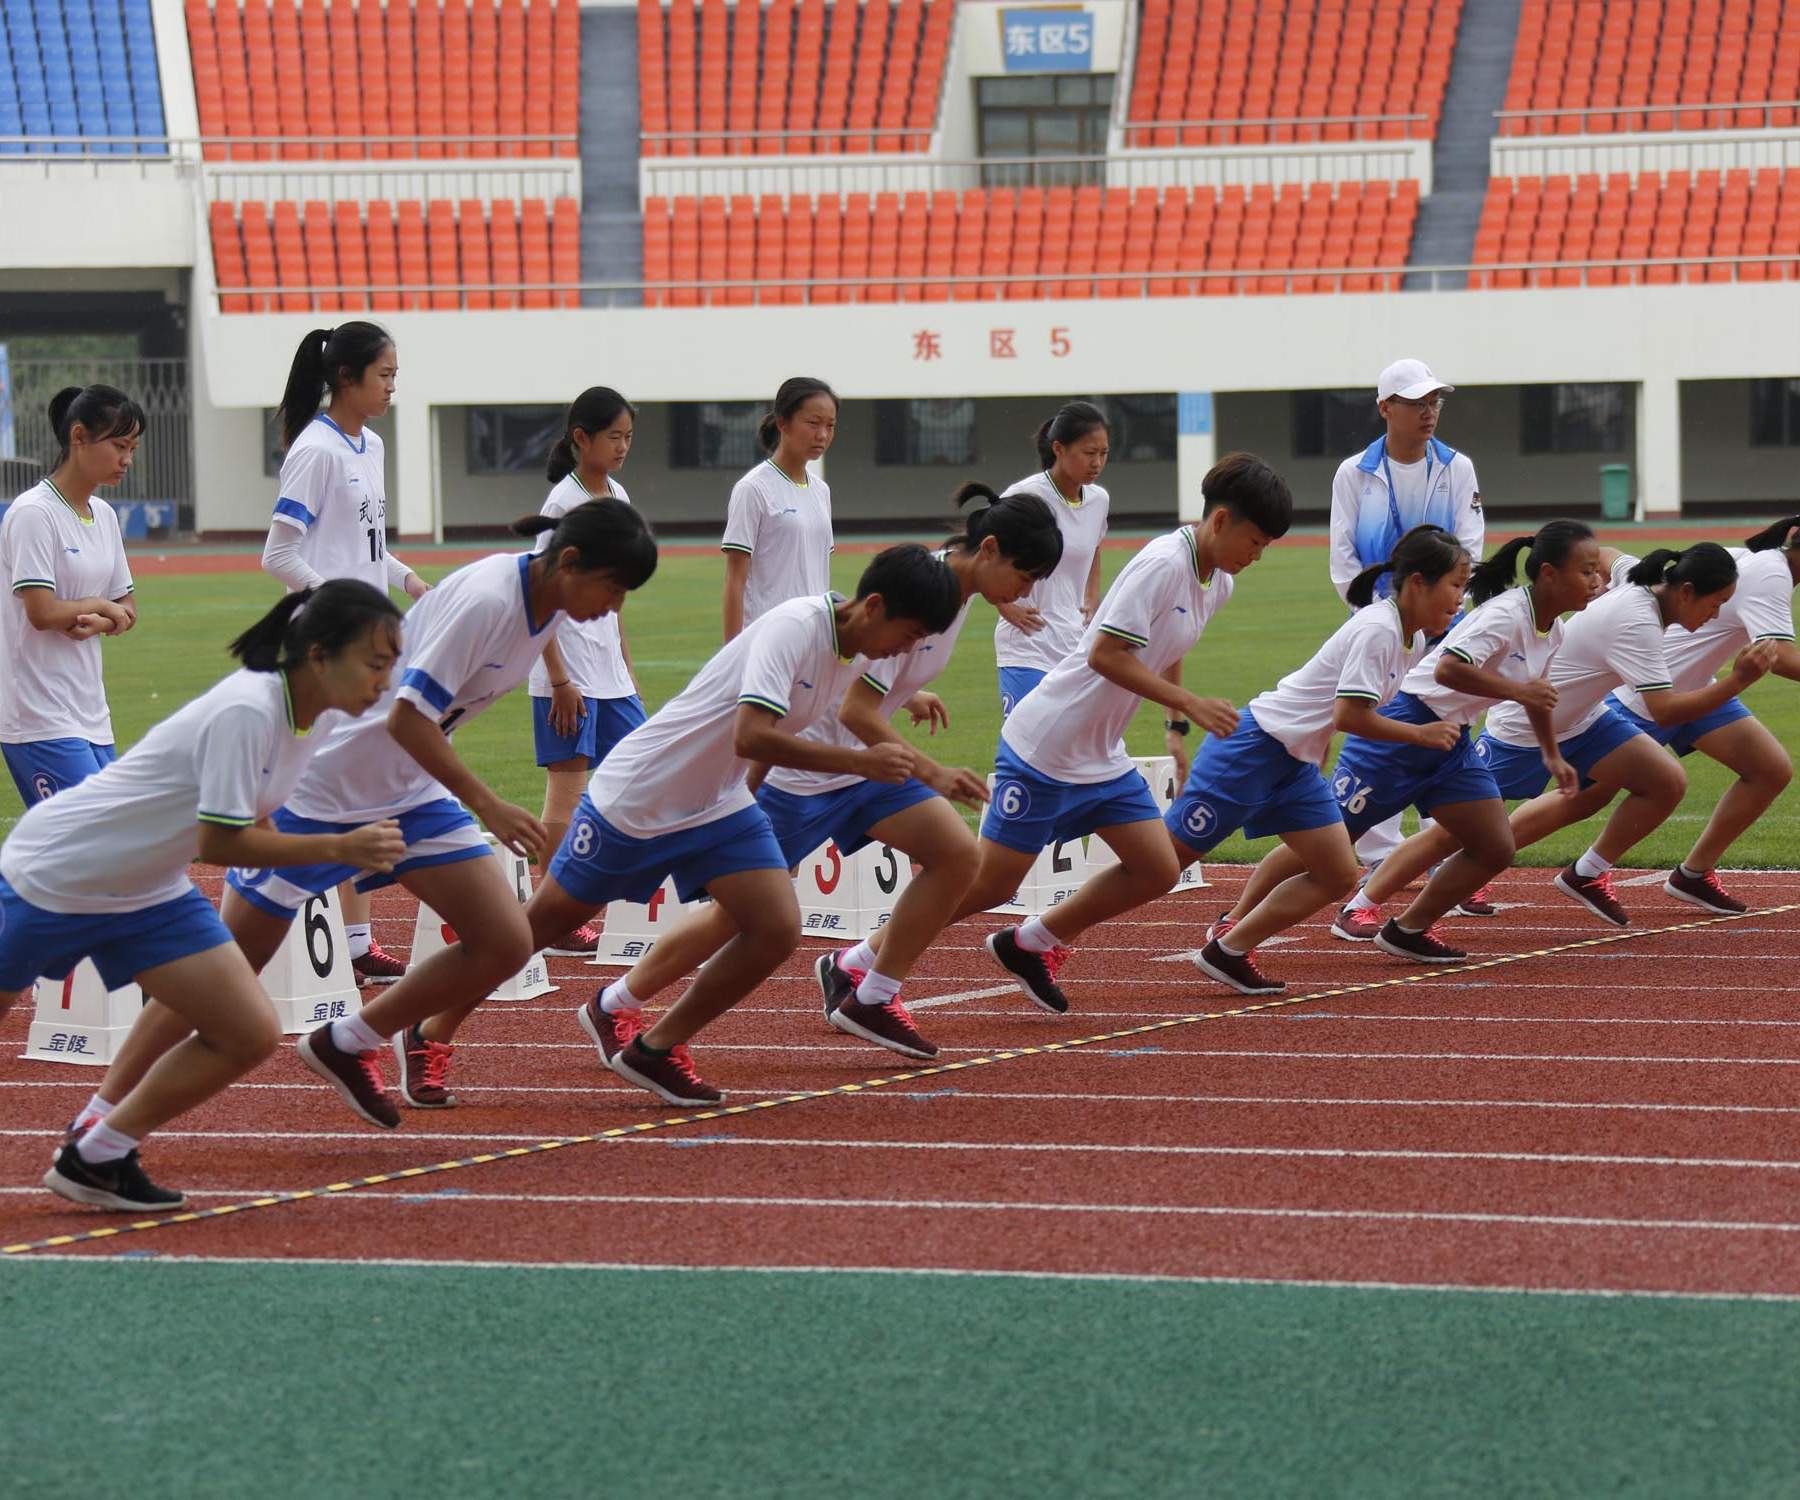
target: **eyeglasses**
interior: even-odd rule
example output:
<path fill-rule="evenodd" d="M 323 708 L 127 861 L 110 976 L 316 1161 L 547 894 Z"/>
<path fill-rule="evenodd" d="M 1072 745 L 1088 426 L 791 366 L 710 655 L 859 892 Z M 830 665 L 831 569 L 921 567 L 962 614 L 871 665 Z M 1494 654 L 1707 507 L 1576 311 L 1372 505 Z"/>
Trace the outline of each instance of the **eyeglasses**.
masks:
<path fill-rule="evenodd" d="M 1407 398 L 1396 395 L 1388 398 L 1391 403 L 1410 408 L 1427 408 L 1435 410 L 1443 406 L 1445 399 L 1444 393 L 1438 392 L 1423 398 Z"/>

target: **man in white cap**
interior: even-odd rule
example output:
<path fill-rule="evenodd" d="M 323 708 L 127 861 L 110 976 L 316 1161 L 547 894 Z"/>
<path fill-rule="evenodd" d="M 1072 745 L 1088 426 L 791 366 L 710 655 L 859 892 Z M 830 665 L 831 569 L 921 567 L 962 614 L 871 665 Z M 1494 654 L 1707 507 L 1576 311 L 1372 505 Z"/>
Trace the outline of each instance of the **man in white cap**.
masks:
<path fill-rule="evenodd" d="M 1435 438 L 1443 402 L 1454 387 L 1438 379 L 1422 360 L 1401 358 L 1383 370 L 1378 379 L 1377 406 L 1388 430 L 1364 451 L 1344 460 L 1333 479 L 1330 525 L 1330 575 L 1340 597 L 1362 569 L 1387 560 L 1400 537 L 1413 527 L 1430 522 L 1454 533 L 1477 562 L 1483 557 L 1485 523 L 1473 461 Z M 1400 818 L 1370 828 L 1356 844 L 1357 854 L 1371 867 L 1401 842 Z M 1391 591 L 1386 576 L 1376 582 L 1377 599 Z M 1472 915 L 1480 910 L 1473 897 L 1462 909 Z"/>

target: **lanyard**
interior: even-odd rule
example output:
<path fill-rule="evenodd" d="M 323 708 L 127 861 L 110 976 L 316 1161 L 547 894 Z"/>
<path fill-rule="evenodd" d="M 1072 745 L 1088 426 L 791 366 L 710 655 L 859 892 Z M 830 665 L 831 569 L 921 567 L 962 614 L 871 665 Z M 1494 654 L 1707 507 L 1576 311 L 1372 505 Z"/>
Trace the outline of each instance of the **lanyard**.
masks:
<path fill-rule="evenodd" d="M 1402 520 L 1397 502 L 1395 484 L 1384 441 L 1382 455 L 1382 462 L 1388 490 L 1388 502 L 1389 518 L 1395 532 L 1395 541 L 1408 530 Z M 1429 512 L 1432 485 L 1431 449 L 1428 442 L 1425 452 L 1426 473 L 1425 482 L 1425 511 Z M 1425 517 L 1422 511 L 1421 521 Z"/>

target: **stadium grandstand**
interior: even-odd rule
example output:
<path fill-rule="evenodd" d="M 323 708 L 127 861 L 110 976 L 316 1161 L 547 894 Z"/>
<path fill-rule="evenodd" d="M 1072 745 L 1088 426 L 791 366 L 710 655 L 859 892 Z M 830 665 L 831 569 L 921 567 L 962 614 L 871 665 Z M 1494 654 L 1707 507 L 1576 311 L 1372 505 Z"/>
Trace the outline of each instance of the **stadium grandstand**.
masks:
<path fill-rule="evenodd" d="M 1115 422 L 1118 511 L 1147 518 L 1190 512 L 1212 455 L 1250 446 L 1291 473 L 1303 508 L 1322 513 L 1333 466 L 1369 430 L 1373 374 L 1398 353 L 1421 354 L 1459 386 L 1454 431 L 1480 458 L 1489 506 L 1527 511 L 1597 509 L 1601 466 L 1628 468 L 1632 513 L 1647 517 L 1789 499 L 1800 412 L 1791 336 L 1800 308 L 1800 7 L 1780 0 L 1541 0 L 1407 7 L 1398 0 L 1099 0 L 1041 11 L 971 0 L 635 0 L 0 0 L 0 179 L 10 211 L 0 232 L 0 318 L 10 393 L 0 450 L 29 464 L 42 444 L 41 394 L 76 376 L 64 354 L 150 398 L 157 438 L 123 493 L 133 527 L 222 538 L 260 532 L 274 456 L 267 417 L 297 333 L 363 311 L 392 324 L 403 366 L 387 448 L 402 535 L 469 534 L 537 503 L 540 435 L 569 393 L 603 379 L 644 405 L 634 476 L 667 526 L 716 526 L 732 474 L 753 456 L 754 413 L 791 365 L 826 375 L 848 398 L 831 468 L 841 525 L 877 527 L 936 507 L 947 467 L 1010 477 L 1047 399 L 1102 396 Z"/>

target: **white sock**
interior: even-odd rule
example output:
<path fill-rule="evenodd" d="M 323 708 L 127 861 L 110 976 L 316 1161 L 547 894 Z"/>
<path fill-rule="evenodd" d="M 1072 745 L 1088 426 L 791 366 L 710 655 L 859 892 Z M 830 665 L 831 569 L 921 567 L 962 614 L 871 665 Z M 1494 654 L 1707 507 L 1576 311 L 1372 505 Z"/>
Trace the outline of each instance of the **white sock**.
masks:
<path fill-rule="evenodd" d="M 902 982 L 870 970 L 857 987 L 856 998 L 860 1003 L 873 1006 L 882 1006 L 893 1000 L 900 990 Z"/>
<path fill-rule="evenodd" d="M 847 972 L 855 970 L 867 973 L 872 972 L 877 961 L 877 954 L 868 941 L 864 939 L 852 947 L 841 951 L 837 956 L 837 962 L 840 968 Z"/>
<path fill-rule="evenodd" d="M 354 1054 L 378 1050 L 384 1046 L 387 1039 L 370 1027 L 360 1012 L 331 1022 L 331 1038 L 334 1045 L 343 1051 Z"/>
<path fill-rule="evenodd" d="M 1613 867 L 1611 862 L 1597 854 L 1594 849 L 1591 848 L 1576 861 L 1575 870 L 1577 875 L 1587 879 L 1593 879 L 1607 872 Z"/>
<path fill-rule="evenodd" d="M 1237 958 L 1244 957 L 1248 950 L 1232 948 L 1222 937 L 1214 940 L 1226 956 Z"/>
<path fill-rule="evenodd" d="M 102 1121 L 90 1128 L 76 1144 L 76 1152 L 82 1160 L 95 1165 L 123 1158 L 138 1146 L 139 1140 L 119 1133 Z"/>
<path fill-rule="evenodd" d="M 1042 953 L 1065 945 L 1048 929 L 1040 918 L 1032 917 L 1017 928 L 1016 939 L 1020 947 L 1029 952 Z"/>
<path fill-rule="evenodd" d="M 346 924 L 345 931 L 350 955 L 353 960 L 367 955 L 372 945 L 371 924 Z"/>
<path fill-rule="evenodd" d="M 105 1099 L 96 1091 L 78 1113 L 78 1118 L 87 1118 L 95 1121 L 104 1120 L 116 1106 Z"/>
<path fill-rule="evenodd" d="M 613 1014 L 628 1010 L 641 1010 L 642 1002 L 631 993 L 623 977 L 605 988 L 600 997 L 600 1004 L 603 1011 Z"/>
<path fill-rule="evenodd" d="M 1348 909 L 1356 911 L 1378 911 L 1380 907 L 1379 903 L 1369 897 L 1364 889 L 1359 888 L 1347 903 Z"/>
<path fill-rule="evenodd" d="M 1684 877 L 1691 880 L 1701 879 L 1708 872 L 1692 869 L 1683 862 L 1677 865 L 1678 872 Z"/>

